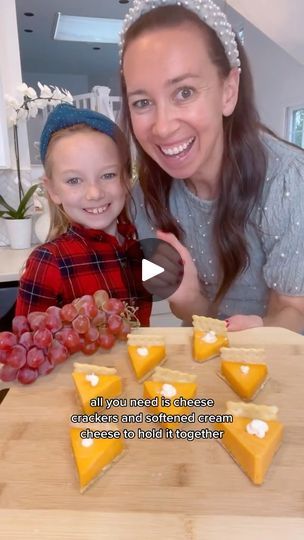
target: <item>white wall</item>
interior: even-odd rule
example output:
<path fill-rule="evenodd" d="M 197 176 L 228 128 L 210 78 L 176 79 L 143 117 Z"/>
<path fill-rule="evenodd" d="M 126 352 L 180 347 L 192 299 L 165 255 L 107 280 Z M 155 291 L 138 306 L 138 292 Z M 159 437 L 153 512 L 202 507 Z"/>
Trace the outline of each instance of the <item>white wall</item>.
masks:
<path fill-rule="evenodd" d="M 304 67 L 252 25 L 248 21 L 245 25 L 245 46 L 251 65 L 254 76 L 257 106 L 263 122 L 276 132 L 280 136 L 285 137 L 285 124 L 286 108 L 289 106 L 304 105 Z"/>

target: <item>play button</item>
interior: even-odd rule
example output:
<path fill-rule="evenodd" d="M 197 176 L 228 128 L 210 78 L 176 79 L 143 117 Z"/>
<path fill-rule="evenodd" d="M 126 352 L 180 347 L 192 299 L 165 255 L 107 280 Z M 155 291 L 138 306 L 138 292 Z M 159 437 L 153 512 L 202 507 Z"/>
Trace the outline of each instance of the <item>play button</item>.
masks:
<path fill-rule="evenodd" d="M 183 278 L 183 263 L 178 251 L 165 241 L 154 238 L 149 238 L 140 240 L 141 252 L 141 258 L 139 261 L 139 250 L 130 248 L 127 253 L 127 258 L 133 260 L 133 265 L 137 266 L 141 265 L 141 271 L 142 285 L 146 292 L 153 296 L 153 301 L 160 301 L 169 298 L 178 288 Z"/>
<path fill-rule="evenodd" d="M 162 267 L 144 258 L 143 257 L 142 264 L 142 281 L 144 282 L 160 274 L 166 270 Z"/>

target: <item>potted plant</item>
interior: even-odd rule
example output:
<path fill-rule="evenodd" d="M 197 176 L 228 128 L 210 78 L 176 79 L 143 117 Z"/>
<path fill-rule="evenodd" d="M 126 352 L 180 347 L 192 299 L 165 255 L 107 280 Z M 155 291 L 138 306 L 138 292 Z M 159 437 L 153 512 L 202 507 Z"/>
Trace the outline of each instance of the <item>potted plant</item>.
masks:
<path fill-rule="evenodd" d="M 40 91 L 40 95 L 32 88 L 23 83 L 16 89 L 21 97 L 19 100 L 13 97 L 6 95 L 5 97 L 7 108 L 8 126 L 13 128 L 14 150 L 16 162 L 18 193 L 18 204 L 16 208 L 12 207 L 4 198 L 0 193 L 0 216 L 6 220 L 6 225 L 11 247 L 19 249 L 31 246 L 31 210 L 32 205 L 31 200 L 34 193 L 39 184 L 31 185 L 25 191 L 21 176 L 20 158 L 18 132 L 18 123 L 37 116 L 39 109 L 43 109 L 50 105 L 54 106 L 62 102 L 73 103 L 73 98 L 69 91 L 53 86 L 44 85 L 38 82 L 38 86 Z"/>

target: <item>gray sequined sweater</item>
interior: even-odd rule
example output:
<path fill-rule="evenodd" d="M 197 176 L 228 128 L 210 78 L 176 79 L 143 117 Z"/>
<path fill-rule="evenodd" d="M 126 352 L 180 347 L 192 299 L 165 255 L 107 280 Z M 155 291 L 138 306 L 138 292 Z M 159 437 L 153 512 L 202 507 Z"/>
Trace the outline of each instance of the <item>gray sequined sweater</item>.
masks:
<path fill-rule="evenodd" d="M 233 283 L 219 306 L 217 317 L 222 318 L 235 314 L 254 314 L 263 316 L 267 305 L 269 292 L 272 289 L 283 295 L 292 296 L 304 296 L 304 152 L 272 137 L 263 133 L 263 139 L 268 155 L 268 165 L 261 203 L 252 214 L 252 223 L 247 225 L 246 237 L 250 260 L 250 265 Z M 203 285 L 204 293 L 212 304 L 218 285 L 217 263 L 212 238 L 212 229 L 215 207 L 214 201 L 200 199 L 188 190 L 183 180 L 176 179 L 172 184 L 169 200 L 171 213 L 180 224 L 185 232 L 184 243 L 189 250 L 197 267 L 200 280 Z M 146 215 L 143 202 L 143 194 L 138 183 L 134 188 L 133 195 L 136 205 L 136 212 L 132 212 L 140 239 L 155 236 L 155 228 Z"/>

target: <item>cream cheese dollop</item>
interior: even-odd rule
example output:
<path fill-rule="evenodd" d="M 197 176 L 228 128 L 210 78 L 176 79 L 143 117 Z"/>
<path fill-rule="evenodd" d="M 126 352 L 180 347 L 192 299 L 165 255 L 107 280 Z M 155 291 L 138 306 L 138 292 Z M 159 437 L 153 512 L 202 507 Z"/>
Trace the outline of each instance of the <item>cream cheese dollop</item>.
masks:
<path fill-rule="evenodd" d="M 215 331 L 211 330 L 208 332 L 203 336 L 202 336 L 201 340 L 207 343 L 214 343 L 218 340 L 217 339 Z"/>
<path fill-rule="evenodd" d="M 241 365 L 240 368 L 241 372 L 246 375 L 249 373 L 250 369 L 250 367 L 246 365 Z"/>
<path fill-rule="evenodd" d="M 86 438 L 85 439 L 81 439 L 81 445 L 86 448 L 88 448 L 92 446 L 94 441 L 92 440 L 94 439 L 90 439 Z"/>
<path fill-rule="evenodd" d="M 174 397 L 177 393 L 176 389 L 173 385 L 166 383 L 162 385 L 162 387 L 160 393 L 163 397 L 168 398 Z"/>
<path fill-rule="evenodd" d="M 265 437 L 265 435 L 269 429 L 268 423 L 264 421 L 259 419 L 253 419 L 246 427 L 247 432 L 251 435 L 254 435 L 261 439 Z"/>
<path fill-rule="evenodd" d="M 95 374 L 96 373 L 86 374 L 85 378 L 89 383 L 90 381 L 91 386 L 97 386 L 97 385 L 99 382 L 99 377 Z"/>
<path fill-rule="evenodd" d="M 149 352 L 147 348 L 145 347 L 138 347 L 137 350 L 138 355 L 143 357 L 147 356 Z"/>

